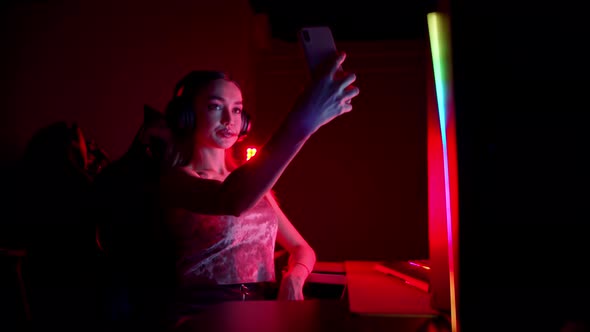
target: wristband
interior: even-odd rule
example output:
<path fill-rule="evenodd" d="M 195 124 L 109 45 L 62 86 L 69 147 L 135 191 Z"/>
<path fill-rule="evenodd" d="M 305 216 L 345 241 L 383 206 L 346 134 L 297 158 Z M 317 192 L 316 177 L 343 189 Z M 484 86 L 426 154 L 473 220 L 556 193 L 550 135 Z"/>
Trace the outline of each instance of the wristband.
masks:
<path fill-rule="evenodd" d="M 311 272 L 309 268 L 304 264 L 300 262 L 296 262 L 295 265 L 300 265 L 304 267 L 308 272 L 308 274 L 311 274 Z"/>

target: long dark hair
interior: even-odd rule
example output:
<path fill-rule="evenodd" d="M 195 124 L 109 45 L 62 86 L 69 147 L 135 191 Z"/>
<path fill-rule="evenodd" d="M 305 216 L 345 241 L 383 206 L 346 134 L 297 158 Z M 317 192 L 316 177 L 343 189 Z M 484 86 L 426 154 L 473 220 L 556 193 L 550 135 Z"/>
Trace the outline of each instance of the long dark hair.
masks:
<path fill-rule="evenodd" d="M 172 134 L 172 155 L 168 167 L 186 166 L 192 158 L 194 150 L 194 137 L 196 130 L 196 115 L 193 109 L 193 103 L 196 96 L 212 82 L 219 79 L 230 81 L 239 86 L 236 81 L 232 79 L 225 73 L 221 71 L 205 70 L 196 70 L 189 73 L 179 80 L 174 88 L 173 97 L 165 109 L 166 122 Z M 231 171 L 237 167 L 237 163 L 233 156 L 232 149 L 226 150 L 226 165 Z"/>

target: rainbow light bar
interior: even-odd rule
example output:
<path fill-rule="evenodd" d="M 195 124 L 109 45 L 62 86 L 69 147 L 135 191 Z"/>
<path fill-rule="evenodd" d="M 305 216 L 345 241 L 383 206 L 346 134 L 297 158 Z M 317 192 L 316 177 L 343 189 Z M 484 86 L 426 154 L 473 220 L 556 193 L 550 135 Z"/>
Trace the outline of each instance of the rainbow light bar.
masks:
<path fill-rule="evenodd" d="M 453 217 L 458 215 L 453 211 L 454 205 L 452 198 L 457 199 L 457 194 L 451 191 L 457 190 L 456 175 L 452 179 L 450 174 L 456 174 L 456 166 L 454 162 L 455 169 L 450 169 L 449 162 L 449 148 L 451 148 L 451 158 L 456 155 L 454 124 L 454 107 L 452 97 L 451 52 L 449 20 L 446 14 L 438 12 L 427 13 L 427 19 L 431 50 L 438 112 L 442 142 L 442 146 L 444 170 L 445 204 L 448 255 L 449 265 L 451 316 L 452 332 L 458 332 L 456 288 L 456 266 L 453 236 Z M 448 135 L 452 135 L 451 140 L 451 146 L 449 146 L 449 139 Z M 456 228 L 458 220 L 454 220 Z M 453 123 L 450 129 L 448 123 Z"/>

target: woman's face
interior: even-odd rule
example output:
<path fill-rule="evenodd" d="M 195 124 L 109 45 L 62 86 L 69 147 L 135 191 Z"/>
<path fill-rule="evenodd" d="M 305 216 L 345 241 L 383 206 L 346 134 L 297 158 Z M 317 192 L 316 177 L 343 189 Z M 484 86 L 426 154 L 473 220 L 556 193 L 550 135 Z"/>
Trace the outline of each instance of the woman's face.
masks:
<path fill-rule="evenodd" d="M 197 123 L 195 139 L 197 146 L 224 149 L 230 148 L 237 140 L 242 124 L 242 95 L 240 90 L 234 82 L 223 79 L 218 79 L 213 81 L 200 93 L 196 97 L 194 103 Z"/>

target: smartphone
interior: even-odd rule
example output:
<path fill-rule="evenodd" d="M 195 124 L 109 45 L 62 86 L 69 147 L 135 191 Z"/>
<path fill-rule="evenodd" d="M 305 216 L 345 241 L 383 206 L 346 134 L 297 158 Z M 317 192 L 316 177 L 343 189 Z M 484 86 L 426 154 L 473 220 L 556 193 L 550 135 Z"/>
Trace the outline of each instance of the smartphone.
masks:
<path fill-rule="evenodd" d="M 337 50 L 331 29 L 327 26 L 316 26 L 312 27 L 304 27 L 299 30 L 298 35 L 299 43 L 301 44 L 310 74 L 313 76 L 316 72 L 319 66 L 330 58 L 335 56 L 337 54 Z"/>

